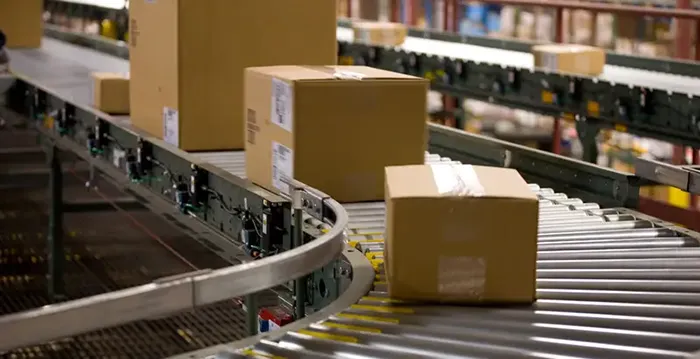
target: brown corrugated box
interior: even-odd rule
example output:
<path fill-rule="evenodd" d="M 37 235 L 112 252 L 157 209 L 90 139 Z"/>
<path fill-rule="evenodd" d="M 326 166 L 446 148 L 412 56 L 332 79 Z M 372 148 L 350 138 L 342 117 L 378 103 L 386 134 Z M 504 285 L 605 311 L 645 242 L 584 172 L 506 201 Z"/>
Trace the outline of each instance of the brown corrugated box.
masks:
<path fill-rule="evenodd" d="M 175 0 L 165 1 L 131 0 L 130 9 L 131 118 L 134 125 L 185 150 L 244 149 L 243 85 L 244 69 L 248 67 L 289 64 L 329 65 L 337 62 L 336 20 L 336 2 L 325 0 L 266 0 L 244 1 L 218 0 Z"/>
<path fill-rule="evenodd" d="M 537 68 L 542 68 L 554 71 L 592 76 L 598 76 L 603 72 L 606 60 L 606 55 L 603 49 L 585 45 L 571 44 L 545 44 L 532 46 L 532 52 L 534 59 L 534 66 Z"/>
<path fill-rule="evenodd" d="M 420 78 L 368 67 L 348 66 L 278 66 L 274 67 L 251 68 L 246 70 L 245 111 L 247 118 L 246 151 L 246 169 L 248 178 L 259 185 L 274 191 L 288 192 L 288 188 L 281 178 L 291 177 L 324 192 L 340 202 L 378 201 L 384 199 L 384 167 L 390 165 L 416 164 L 423 163 L 426 144 L 426 119 L 428 82 Z"/>
<path fill-rule="evenodd" d="M 130 110 L 129 82 L 129 75 L 117 73 L 92 73 L 93 83 L 93 106 L 100 111 L 110 114 L 129 114 Z"/>
<path fill-rule="evenodd" d="M 360 21 L 358 22 L 353 22 L 352 26 L 354 35 L 354 41 L 357 42 L 371 45 L 386 46 L 399 46 L 403 44 L 408 34 L 408 29 L 404 24 L 385 22 L 370 22 Z"/>
<path fill-rule="evenodd" d="M 438 164 L 426 165 L 387 167 L 386 172 L 386 226 L 384 260 L 390 297 L 403 300 L 472 303 L 532 303 L 535 299 L 538 221 L 539 203 L 537 198 L 517 171 L 510 169 L 464 165 Z"/>
<path fill-rule="evenodd" d="M 5 34 L 7 39 L 6 48 L 40 48 L 43 35 L 43 0 L 0 0 L 0 28 Z"/>

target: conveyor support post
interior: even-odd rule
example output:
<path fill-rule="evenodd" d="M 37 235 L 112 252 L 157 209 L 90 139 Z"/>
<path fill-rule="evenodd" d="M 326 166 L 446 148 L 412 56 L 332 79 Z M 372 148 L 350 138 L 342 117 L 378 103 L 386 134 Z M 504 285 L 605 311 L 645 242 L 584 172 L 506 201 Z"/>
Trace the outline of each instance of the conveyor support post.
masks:
<path fill-rule="evenodd" d="M 52 143 L 48 149 L 48 163 L 50 168 L 49 183 L 49 205 L 48 252 L 48 295 L 51 300 L 59 300 L 64 294 L 63 276 L 64 262 L 64 244 L 63 237 L 64 233 L 63 220 L 63 175 L 59 149 Z"/>

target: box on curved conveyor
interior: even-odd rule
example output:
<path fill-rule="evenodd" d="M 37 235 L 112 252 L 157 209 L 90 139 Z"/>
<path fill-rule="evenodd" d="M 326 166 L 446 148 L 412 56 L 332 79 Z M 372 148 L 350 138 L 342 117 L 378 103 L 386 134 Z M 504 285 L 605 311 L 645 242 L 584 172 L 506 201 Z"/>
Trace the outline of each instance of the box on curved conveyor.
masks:
<path fill-rule="evenodd" d="M 425 79 L 368 67 L 354 66 L 274 66 L 247 69 L 245 81 L 245 115 L 247 119 L 246 146 L 246 169 L 248 178 L 259 185 L 274 191 L 289 192 L 284 177 L 293 178 L 324 192 L 340 202 L 380 201 L 384 199 L 384 166 L 423 163 L 426 144 L 426 120 L 428 83 Z"/>

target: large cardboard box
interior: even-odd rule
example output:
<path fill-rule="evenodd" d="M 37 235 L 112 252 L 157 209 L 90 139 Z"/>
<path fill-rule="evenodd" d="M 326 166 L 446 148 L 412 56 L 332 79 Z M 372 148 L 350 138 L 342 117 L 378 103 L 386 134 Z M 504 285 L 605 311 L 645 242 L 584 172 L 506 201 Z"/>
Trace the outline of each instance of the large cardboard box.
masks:
<path fill-rule="evenodd" d="M 288 187 L 284 182 L 284 177 L 293 178 L 322 191 L 341 202 L 378 201 L 384 198 L 384 166 L 423 163 L 426 144 L 426 119 L 428 82 L 424 79 L 368 67 L 348 66 L 277 66 L 246 69 L 245 111 L 247 118 L 246 149 L 246 169 L 248 178 L 259 185 L 274 191 L 288 192 Z"/>
<path fill-rule="evenodd" d="M 0 0 L 0 29 L 6 36 L 6 48 L 40 48 L 43 35 L 43 0 Z"/>
<path fill-rule="evenodd" d="M 606 60 L 606 55 L 605 50 L 591 46 L 574 44 L 545 44 L 532 46 L 532 52 L 534 59 L 534 66 L 538 68 L 542 68 L 554 71 L 576 74 L 591 76 L 597 76 L 603 73 Z"/>
<path fill-rule="evenodd" d="M 129 81 L 129 75 L 118 73 L 92 73 L 93 83 L 93 106 L 100 111 L 110 114 L 129 114 L 130 110 Z"/>
<path fill-rule="evenodd" d="M 408 34 L 408 29 L 404 24 L 385 22 L 370 22 L 361 21 L 357 22 L 354 22 L 352 26 L 354 35 L 354 41 L 361 43 L 378 46 L 399 46 L 403 44 Z"/>
<path fill-rule="evenodd" d="M 244 69 L 248 67 L 287 64 L 322 65 L 336 64 L 337 58 L 336 19 L 336 2 L 325 0 L 266 0 L 244 1 L 220 0 L 171 0 L 167 1 L 133 0 L 130 4 L 130 27 L 131 117 L 134 125 L 185 150 L 244 149 L 243 86 Z"/>
<path fill-rule="evenodd" d="M 389 295 L 393 298 L 405 300 L 473 303 L 529 303 L 535 300 L 538 220 L 539 201 L 516 170 L 465 165 L 438 164 L 388 167 L 386 171 L 386 204 L 385 263 Z"/>

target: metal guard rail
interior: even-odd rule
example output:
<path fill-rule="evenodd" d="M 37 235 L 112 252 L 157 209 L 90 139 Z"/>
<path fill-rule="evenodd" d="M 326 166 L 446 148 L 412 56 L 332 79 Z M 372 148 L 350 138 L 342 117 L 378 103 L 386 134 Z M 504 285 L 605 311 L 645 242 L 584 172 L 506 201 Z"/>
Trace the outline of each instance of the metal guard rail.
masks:
<path fill-rule="evenodd" d="M 310 273 L 326 265 L 337 257 L 345 247 L 345 229 L 348 223 L 348 215 L 340 204 L 327 196 L 322 195 L 324 206 L 335 214 L 336 219 L 331 229 L 313 241 L 286 252 L 256 261 L 216 270 L 202 270 L 157 280 L 149 284 L 103 294 L 0 317 L 0 353 L 20 347 L 54 340 L 125 323 L 167 315 L 257 292 L 288 282 Z M 303 190 L 319 196 L 319 192 L 307 186 L 300 185 Z"/>

